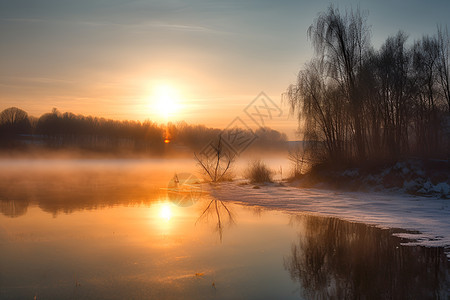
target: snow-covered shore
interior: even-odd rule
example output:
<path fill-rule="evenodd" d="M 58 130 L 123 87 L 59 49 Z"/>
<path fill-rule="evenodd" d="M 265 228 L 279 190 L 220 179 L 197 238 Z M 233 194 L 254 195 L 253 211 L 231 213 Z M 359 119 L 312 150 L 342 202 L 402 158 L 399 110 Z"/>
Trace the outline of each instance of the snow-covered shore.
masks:
<path fill-rule="evenodd" d="M 447 255 L 450 259 L 450 199 L 417 196 L 385 192 L 349 192 L 282 186 L 275 184 L 265 185 L 256 187 L 251 184 L 246 184 L 242 182 L 230 182 L 207 186 L 212 196 L 221 200 L 237 202 L 247 205 L 252 205 L 290 212 L 301 213 L 308 213 L 335 217 L 354 222 L 360 222 L 386 228 L 400 228 L 419 233 L 404 233 L 398 235 L 415 240 L 409 244 L 428 246 L 441 246 L 446 248 Z"/>
<path fill-rule="evenodd" d="M 427 197 L 450 198 L 450 184 L 449 163 L 447 160 L 415 160 L 411 159 L 406 161 L 400 161 L 394 164 L 376 168 L 355 168 L 340 170 L 335 170 L 328 168 L 320 170 L 316 170 L 298 179 L 298 185 L 305 187 L 331 188 L 354 191 L 393 192 L 398 192 Z"/>

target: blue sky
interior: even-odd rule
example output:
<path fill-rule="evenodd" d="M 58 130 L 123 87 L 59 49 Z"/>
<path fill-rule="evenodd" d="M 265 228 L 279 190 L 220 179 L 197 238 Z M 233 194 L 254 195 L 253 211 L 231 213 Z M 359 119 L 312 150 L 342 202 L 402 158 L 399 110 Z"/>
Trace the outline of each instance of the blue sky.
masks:
<path fill-rule="evenodd" d="M 307 29 L 319 12 L 325 11 L 331 1 L 211 1 L 203 0 L 187 1 L 79 0 L 75 1 L 53 0 L 18 0 L 10 1 L 0 0 L 0 110 L 13 105 L 22 108 L 35 117 L 56 107 L 61 110 L 120 119 L 151 119 L 161 121 L 152 109 L 152 91 L 157 85 L 168 84 L 178 91 L 182 108 L 172 121 L 183 119 L 192 123 L 204 123 L 210 126 L 226 126 L 260 91 L 264 91 L 276 102 L 280 100 L 280 95 L 295 78 L 298 71 L 314 54 L 306 35 Z M 337 1 L 331 2 L 341 10 L 359 7 L 368 11 L 368 22 L 372 30 L 372 42 L 376 49 L 390 35 L 402 30 L 408 34 L 410 43 L 424 34 L 434 34 L 437 24 L 447 25 L 450 8 L 450 1 L 395 1 Z M 286 118 L 273 125 L 292 134 L 295 129 L 295 119 L 287 119 L 287 109 L 284 108 Z"/>

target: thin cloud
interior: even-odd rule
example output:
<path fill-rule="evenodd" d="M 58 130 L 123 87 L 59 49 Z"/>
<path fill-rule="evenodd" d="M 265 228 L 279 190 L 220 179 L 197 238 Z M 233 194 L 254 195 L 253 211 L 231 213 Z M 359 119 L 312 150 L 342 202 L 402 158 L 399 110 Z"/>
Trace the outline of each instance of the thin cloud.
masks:
<path fill-rule="evenodd" d="M 126 28 L 144 29 L 147 28 L 159 28 L 171 30 L 191 32 L 209 33 L 220 34 L 228 34 L 228 32 L 218 30 L 214 29 L 204 26 L 185 24 L 179 24 L 167 23 L 159 21 L 146 22 L 138 23 L 128 23 L 110 22 L 88 21 L 81 21 L 76 22 L 83 25 L 92 26 L 114 26 Z"/>
<path fill-rule="evenodd" d="M 72 83 L 73 81 L 62 79 L 53 78 L 47 77 L 28 77 L 22 76 L 24 77 L 12 76 L 0 76 L 1 81 L 12 81 L 16 82 L 18 81 L 22 82 L 39 83 L 51 84 L 54 83 Z"/>
<path fill-rule="evenodd" d="M 77 25 L 99 27 L 111 27 L 132 28 L 136 29 L 155 28 L 167 29 L 169 30 L 191 32 L 207 33 L 222 34 L 229 34 L 229 32 L 222 31 L 214 29 L 204 26 L 185 24 L 180 24 L 166 23 L 161 21 L 157 21 L 137 23 L 126 23 L 114 22 L 102 21 L 80 20 L 77 21 L 71 20 L 51 19 L 47 20 L 43 19 L 27 18 L 0 18 L 0 21 L 6 22 L 29 23 L 61 23 Z"/>
<path fill-rule="evenodd" d="M 191 25 L 177 24 L 172 24 L 156 22 L 154 23 L 147 24 L 153 27 L 165 28 L 173 30 L 186 31 L 195 32 L 216 33 L 226 33 L 224 32 L 218 31 L 213 29 L 202 26 Z"/>
<path fill-rule="evenodd" d="M 46 22 L 48 21 L 43 19 L 29 18 L 0 18 L 0 21 L 7 22 L 13 22 L 30 23 Z"/>

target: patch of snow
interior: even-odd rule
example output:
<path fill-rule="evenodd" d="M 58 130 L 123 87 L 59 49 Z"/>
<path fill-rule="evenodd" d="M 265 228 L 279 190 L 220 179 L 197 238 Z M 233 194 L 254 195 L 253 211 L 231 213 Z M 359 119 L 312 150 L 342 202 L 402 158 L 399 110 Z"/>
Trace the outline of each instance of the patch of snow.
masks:
<path fill-rule="evenodd" d="M 260 189 L 252 189 L 251 185 L 241 185 L 231 182 L 208 187 L 212 196 L 225 201 L 238 202 L 247 205 L 261 206 L 289 212 L 302 213 L 309 213 L 335 217 L 354 222 L 360 222 L 385 228 L 400 228 L 411 231 L 418 231 L 418 234 L 404 233 L 398 235 L 414 239 L 410 244 L 426 246 L 441 246 L 450 251 L 450 201 L 447 199 L 400 194 L 352 192 L 347 192 L 306 188 L 299 188 L 283 186 L 260 186 Z M 434 190 L 438 189 L 448 194 L 449 186 L 446 182 L 433 186 L 429 181 L 427 187 Z M 447 252 L 448 257 L 450 258 L 450 252 Z"/>
<path fill-rule="evenodd" d="M 428 167 L 424 166 L 425 162 L 417 160 L 409 160 L 395 163 L 393 166 L 384 168 L 372 173 L 354 168 L 336 172 L 328 172 L 328 174 L 323 174 L 321 179 L 319 179 L 317 183 L 313 183 L 315 187 L 324 188 L 328 187 L 347 190 L 380 191 L 385 190 L 401 192 L 417 195 L 433 197 L 450 198 L 450 192 L 448 187 L 450 184 L 450 174 L 447 173 L 444 166 L 436 167 Z M 306 186 L 311 187 L 311 185 L 308 181 L 306 176 Z M 447 161 L 443 161 L 442 164 L 447 164 Z"/>
<path fill-rule="evenodd" d="M 448 183 L 442 182 L 437 184 L 433 187 L 433 191 L 442 195 L 444 195 L 448 196 L 450 191 L 450 187 Z"/>
<path fill-rule="evenodd" d="M 403 187 L 406 192 L 413 192 L 418 190 L 421 185 L 418 181 L 419 180 L 411 180 L 409 181 L 405 181 Z"/>
<path fill-rule="evenodd" d="M 354 178 L 358 176 L 359 176 L 359 171 L 356 169 L 349 169 L 351 170 L 346 170 L 343 172 L 343 176 L 350 177 L 350 178 Z"/>
<path fill-rule="evenodd" d="M 429 181 L 428 181 L 424 183 L 423 187 L 426 191 L 430 191 L 432 188 L 432 183 Z"/>

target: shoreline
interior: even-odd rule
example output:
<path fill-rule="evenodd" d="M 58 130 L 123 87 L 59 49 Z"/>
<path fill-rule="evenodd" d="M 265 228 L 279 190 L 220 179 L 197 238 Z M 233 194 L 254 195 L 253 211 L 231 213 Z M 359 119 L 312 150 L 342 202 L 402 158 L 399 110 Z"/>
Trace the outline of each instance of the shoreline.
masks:
<path fill-rule="evenodd" d="M 450 165 L 448 160 L 414 159 L 407 159 L 394 162 L 381 164 L 381 166 L 360 166 L 346 167 L 320 166 L 303 175 L 298 176 L 290 181 L 295 187 L 311 188 L 330 189 L 343 191 L 360 192 L 398 192 L 410 195 L 429 197 L 436 197 L 450 200 Z"/>
<path fill-rule="evenodd" d="M 389 192 L 355 192 L 309 188 L 300 188 L 289 186 L 279 186 L 275 184 L 265 185 L 258 185 L 258 189 L 252 188 L 256 185 L 241 182 L 225 182 L 213 186 L 208 184 L 207 189 L 212 196 L 223 201 L 237 202 L 245 205 L 256 206 L 293 213 L 303 213 L 314 214 L 326 217 L 335 217 L 346 221 L 362 223 L 382 228 L 398 228 L 410 232 L 397 235 L 412 240 L 408 245 L 415 245 L 429 247 L 443 247 L 448 258 L 450 259 L 450 203 L 447 199 L 427 197 Z"/>

